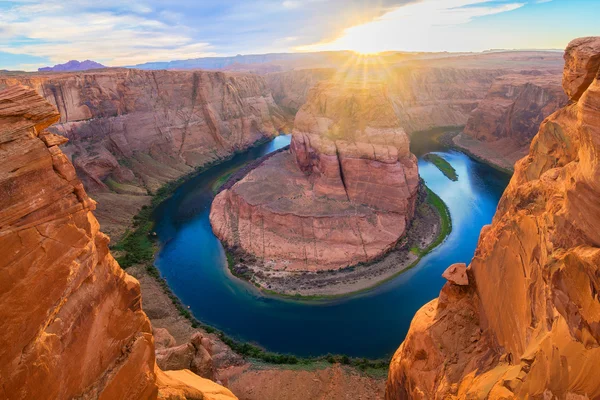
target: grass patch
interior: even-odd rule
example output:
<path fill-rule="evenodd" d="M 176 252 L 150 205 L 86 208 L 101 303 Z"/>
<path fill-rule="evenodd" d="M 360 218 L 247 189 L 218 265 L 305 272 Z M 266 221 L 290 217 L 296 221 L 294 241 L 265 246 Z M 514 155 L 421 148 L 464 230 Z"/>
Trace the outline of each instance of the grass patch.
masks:
<path fill-rule="evenodd" d="M 440 232 L 437 237 L 429 246 L 424 249 L 420 250 L 420 255 L 421 257 L 427 254 L 432 250 L 442 243 L 452 230 L 452 222 L 449 210 L 446 205 L 441 198 L 427 187 L 425 186 L 427 193 L 427 199 L 428 203 L 432 205 L 436 210 L 440 216 L 441 225 L 440 228 Z"/>
<path fill-rule="evenodd" d="M 449 179 L 453 181 L 458 181 L 458 176 L 455 169 L 453 168 L 451 164 L 441 157 L 435 154 L 429 153 L 424 156 L 423 159 L 432 163 Z"/>
<path fill-rule="evenodd" d="M 216 194 L 219 190 L 231 177 L 234 173 L 236 171 L 232 171 L 222 175 L 213 183 L 211 187 L 213 194 Z"/>

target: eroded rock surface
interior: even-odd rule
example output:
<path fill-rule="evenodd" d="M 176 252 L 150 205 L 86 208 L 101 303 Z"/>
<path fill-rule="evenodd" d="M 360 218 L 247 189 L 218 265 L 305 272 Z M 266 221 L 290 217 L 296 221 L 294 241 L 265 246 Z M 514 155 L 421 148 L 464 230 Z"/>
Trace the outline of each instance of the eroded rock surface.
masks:
<path fill-rule="evenodd" d="M 108 250 L 109 238 L 99 231 L 99 225 L 93 213 L 95 202 L 88 197 L 70 162 L 57 146 L 66 140 L 45 130 L 59 119 L 58 111 L 33 91 L 20 85 L 0 92 L 0 247 L 0 319 L 2 326 L 0 333 L 0 399 L 154 399 L 158 393 L 172 388 L 157 383 L 157 374 L 163 374 L 155 365 L 154 343 L 150 323 L 142 309 L 139 283 L 121 269 Z M 174 378 L 178 389 L 201 394 L 204 387 L 211 393 L 216 388 L 194 378 L 179 379 L 185 372 L 178 371 Z M 191 387 L 186 382 L 199 385 Z"/>
<path fill-rule="evenodd" d="M 98 202 L 97 214 L 106 233 L 117 236 L 129 225 L 131 218 L 143 204 L 149 203 L 150 195 L 165 183 L 193 171 L 198 167 L 220 160 L 261 140 L 273 137 L 286 123 L 263 78 L 257 75 L 199 71 L 195 72 L 115 70 L 72 73 L 55 73 L 0 76 L 0 88 L 20 83 L 33 88 L 59 110 L 61 115 L 59 123 L 49 128 L 53 132 L 69 138 L 70 142 L 65 148 L 87 190 L 93 193 Z"/>
<path fill-rule="evenodd" d="M 3 327 L 0 336 L 0 398 L 72 398 L 76 397 L 125 398 L 149 398 L 156 395 L 154 368 L 154 347 L 150 324 L 142 310 L 139 283 L 122 270 L 108 251 L 109 238 L 100 232 L 98 223 L 91 212 L 96 203 L 88 197 L 71 164 L 45 129 L 59 120 L 59 113 L 33 91 L 17 86 L 0 93 L 0 244 L 0 318 Z"/>
<path fill-rule="evenodd" d="M 598 65 L 592 61 L 598 53 L 589 50 L 599 48 L 600 38 L 572 41 L 566 52 L 565 89 L 573 102 L 558 111 L 543 122 L 527 156 L 517 163 L 514 176 L 501 200 L 492 224 L 482 230 L 477 250 L 468 269 L 469 286 L 444 285 L 439 298 L 427 304 L 416 314 L 406 338 L 391 362 L 386 391 L 387 399 L 595 399 L 600 397 L 600 324 L 600 271 L 600 201 L 600 87 Z M 573 75 L 596 77 L 585 87 L 572 90 Z M 590 70 L 580 71 L 581 66 L 587 66 Z"/>
<path fill-rule="evenodd" d="M 463 134 L 454 141 L 459 145 L 466 148 L 477 155 L 508 169 L 512 169 L 515 162 L 527 154 L 532 139 L 537 132 L 540 124 L 545 118 L 566 104 L 568 99 L 561 86 L 561 75 L 533 71 L 530 73 L 514 74 L 502 76 L 495 80 L 485 97 L 471 114 L 465 127 Z M 470 138 L 477 139 L 475 143 L 470 142 Z"/>
<path fill-rule="evenodd" d="M 222 192 L 215 198 L 211 211 L 211 223 L 216 235 L 231 248 L 238 248 L 257 257 L 267 268 L 298 270 L 338 269 L 357 263 L 370 261 L 390 249 L 404 233 L 408 222 L 412 218 L 419 181 L 416 157 L 410 153 L 408 137 L 400 126 L 383 83 L 376 82 L 354 82 L 333 81 L 319 83 L 310 93 L 308 102 L 297 113 L 290 152 L 279 153 L 270 158 L 230 189 Z"/>

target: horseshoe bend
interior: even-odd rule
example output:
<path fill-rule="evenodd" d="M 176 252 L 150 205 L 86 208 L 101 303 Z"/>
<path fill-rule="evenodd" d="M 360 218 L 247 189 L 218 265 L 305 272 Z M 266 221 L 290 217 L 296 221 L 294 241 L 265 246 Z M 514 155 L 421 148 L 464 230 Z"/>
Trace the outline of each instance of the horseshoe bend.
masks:
<path fill-rule="evenodd" d="M 28 0 L 0 3 L 0 400 L 600 400 L 600 36 L 569 38 L 576 32 L 596 31 L 599 0 L 501 1 L 483 0 L 344 2 L 344 12 L 335 1 L 183 2 L 125 4 Z M 271 53 L 219 57 L 257 49 Z"/>
<path fill-rule="evenodd" d="M 337 269 L 374 259 L 390 249 L 404 233 L 413 216 L 419 183 L 416 157 L 410 153 L 408 136 L 401 127 L 386 93 L 385 84 L 378 82 L 341 82 L 322 82 L 310 91 L 307 102 L 299 111 L 295 119 L 290 150 L 271 157 L 231 188 L 222 192 L 216 197 L 211 210 L 211 223 L 217 236 L 230 247 L 238 247 L 260 259 L 264 266 L 276 270 L 315 271 L 321 269 Z"/>

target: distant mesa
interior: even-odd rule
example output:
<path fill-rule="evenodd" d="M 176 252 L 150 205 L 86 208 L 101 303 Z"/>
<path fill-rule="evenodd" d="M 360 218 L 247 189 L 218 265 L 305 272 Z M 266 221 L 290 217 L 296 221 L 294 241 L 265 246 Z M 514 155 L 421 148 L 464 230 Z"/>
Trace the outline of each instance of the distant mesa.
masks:
<path fill-rule="evenodd" d="M 59 72 L 82 71 L 96 69 L 106 68 L 106 66 L 91 60 L 86 60 L 81 62 L 76 60 L 71 60 L 66 63 L 54 65 L 53 67 L 47 67 L 39 68 L 37 72 Z"/>

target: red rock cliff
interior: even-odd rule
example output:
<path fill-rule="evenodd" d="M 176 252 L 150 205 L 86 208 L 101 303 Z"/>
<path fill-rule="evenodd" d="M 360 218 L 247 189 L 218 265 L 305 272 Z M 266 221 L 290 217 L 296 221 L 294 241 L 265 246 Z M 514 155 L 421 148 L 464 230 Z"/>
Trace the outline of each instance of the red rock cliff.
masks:
<path fill-rule="evenodd" d="M 65 151 L 72 161 L 87 190 L 93 193 L 99 204 L 97 212 L 104 230 L 110 234 L 120 234 L 140 207 L 150 201 L 148 196 L 166 182 L 177 178 L 205 164 L 219 160 L 247 147 L 258 140 L 272 137 L 285 125 L 285 121 L 263 78 L 256 75 L 201 71 L 192 72 L 176 71 L 105 70 L 92 72 L 16 75 L 0 75 L 0 88 L 20 83 L 33 88 L 61 112 L 60 122 L 49 129 L 70 139 Z"/>
<path fill-rule="evenodd" d="M 416 314 L 406 338 L 391 362 L 386 393 L 388 399 L 591 399 L 600 398 L 600 256 L 600 128 L 600 89 L 599 72 L 600 38 L 586 38 L 573 41 L 566 50 L 565 59 L 564 87 L 572 102 L 545 120 L 533 142 L 528 156 L 517 163 L 514 176 L 501 200 L 492 224 L 483 229 L 477 250 L 467 271 L 468 285 L 447 282 L 438 298 L 427 304 Z"/>
<path fill-rule="evenodd" d="M 55 108 L 31 90 L 20 86 L 14 86 L 0 93 L 0 322 L 0 399 L 146 399 L 169 396 L 174 399 L 194 394 L 198 398 L 211 398 L 210 393 L 221 393 L 223 399 L 233 397 L 228 390 L 185 371 L 171 371 L 164 373 L 155 367 L 154 343 L 150 323 L 142 309 L 139 283 L 121 269 L 108 250 L 109 238 L 99 231 L 99 224 L 92 213 L 96 203 L 88 197 L 70 162 L 58 147 L 68 139 L 51 133 L 45 129 L 61 118 Z"/>
<path fill-rule="evenodd" d="M 309 99 L 296 116 L 291 151 L 275 155 L 231 188 L 220 193 L 213 202 L 210 218 L 215 234 L 231 247 L 238 247 L 260 259 L 265 268 L 272 269 L 306 270 L 337 269 L 376 258 L 392 247 L 403 234 L 413 214 L 418 186 L 418 172 L 416 158 L 410 153 L 408 137 L 400 126 L 383 84 L 376 82 L 336 82 L 321 82 L 310 91 Z"/>

